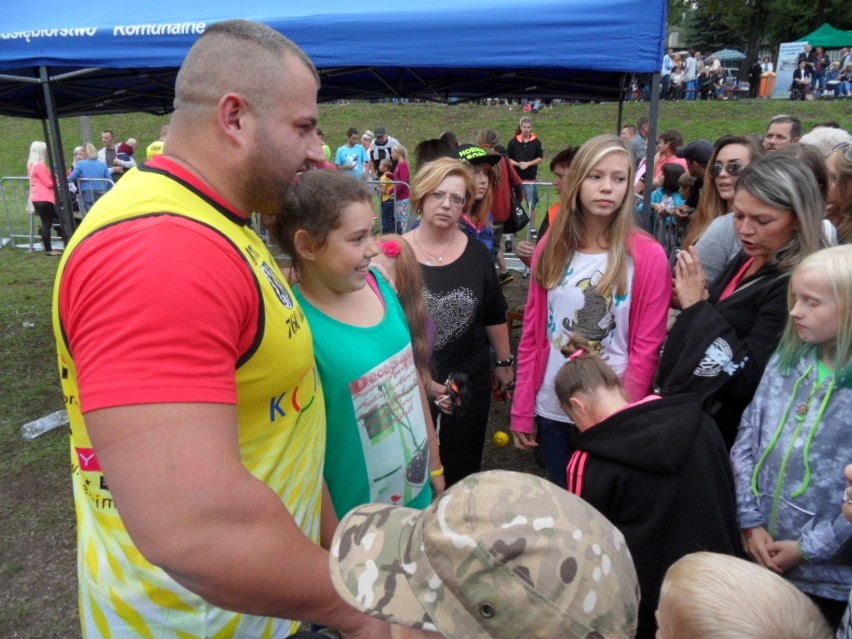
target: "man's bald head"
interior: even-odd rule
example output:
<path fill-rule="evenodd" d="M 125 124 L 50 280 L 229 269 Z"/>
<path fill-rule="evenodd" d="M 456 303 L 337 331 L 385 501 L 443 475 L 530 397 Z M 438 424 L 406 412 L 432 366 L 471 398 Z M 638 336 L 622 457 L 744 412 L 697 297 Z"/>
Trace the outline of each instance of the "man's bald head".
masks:
<path fill-rule="evenodd" d="M 293 42 L 275 30 L 260 23 L 244 20 L 228 20 L 211 25 L 192 47 L 177 76 L 175 88 L 175 114 L 188 111 L 196 113 L 215 107 L 223 95 L 230 93 L 239 94 L 255 108 L 265 109 L 278 99 L 278 91 L 270 91 L 270 86 L 286 87 L 285 69 L 282 63 L 286 56 L 292 56 L 301 61 L 313 74 L 319 84 L 319 76 L 310 58 Z"/>

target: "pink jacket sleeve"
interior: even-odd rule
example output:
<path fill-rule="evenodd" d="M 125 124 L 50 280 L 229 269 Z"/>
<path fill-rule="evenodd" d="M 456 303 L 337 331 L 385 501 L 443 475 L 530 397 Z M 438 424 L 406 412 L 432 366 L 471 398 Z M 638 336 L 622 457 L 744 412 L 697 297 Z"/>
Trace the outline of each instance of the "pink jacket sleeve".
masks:
<path fill-rule="evenodd" d="M 630 402 L 638 401 L 649 394 L 658 365 L 661 346 L 665 338 L 671 291 L 671 272 L 664 250 L 658 242 L 644 232 L 634 231 L 629 238 L 631 256 L 634 264 L 629 330 L 628 363 L 623 380 Z M 536 283 L 531 274 L 521 342 L 518 348 L 516 385 L 511 412 L 511 431 L 534 432 L 535 399 L 543 380 L 546 367 L 549 344 L 547 337 L 547 291 Z M 533 256 L 531 273 L 535 271 L 544 242 L 540 241 Z"/>
<path fill-rule="evenodd" d="M 630 402 L 635 402 L 648 395 L 658 366 L 661 347 L 666 335 L 667 320 L 671 297 L 671 284 L 672 278 L 668 260 L 661 245 L 650 236 L 640 231 L 634 231 L 629 238 L 631 254 L 634 262 L 634 273 L 629 321 L 628 362 L 623 381 Z"/>
<path fill-rule="evenodd" d="M 30 183 L 30 195 L 33 202 L 50 202 L 55 203 L 56 199 L 54 191 L 54 182 L 52 173 L 45 163 L 40 162 L 31 166 L 29 171 Z"/>
<path fill-rule="evenodd" d="M 545 243 L 539 240 L 532 258 L 527 303 L 525 311 L 521 340 L 518 347 L 516 383 L 511 412 L 511 430 L 521 432 L 535 432 L 534 420 L 535 398 L 542 382 L 544 370 L 539 354 L 542 348 L 542 341 L 547 346 L 546 325 L 547 301 L 547 291 L 535 282 L 533 275 L 540 257 L 540 253 Z"/>

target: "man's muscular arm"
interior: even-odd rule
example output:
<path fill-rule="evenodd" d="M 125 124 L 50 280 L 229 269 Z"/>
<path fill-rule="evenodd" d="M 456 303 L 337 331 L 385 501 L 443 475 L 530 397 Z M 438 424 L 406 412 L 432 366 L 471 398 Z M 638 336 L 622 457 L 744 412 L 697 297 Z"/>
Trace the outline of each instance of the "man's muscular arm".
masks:
<path fill-rule="evenodd" d="M 86 415 L 89 433 L 117 507 L 130 534 L 144 556 L 175 579 L 216 606 L 252 614 L 315 621 L 341 629 L 347 637 L 386 637 L 387 627 L 352 610 L 336 595 L 329 577 L 327 552 L 309 540 L 301 531 L 276 494 L 242 465 L 239 452 L 236 407 L 225 404 L 172 403 L 129 406 L 92 411 Z"/>

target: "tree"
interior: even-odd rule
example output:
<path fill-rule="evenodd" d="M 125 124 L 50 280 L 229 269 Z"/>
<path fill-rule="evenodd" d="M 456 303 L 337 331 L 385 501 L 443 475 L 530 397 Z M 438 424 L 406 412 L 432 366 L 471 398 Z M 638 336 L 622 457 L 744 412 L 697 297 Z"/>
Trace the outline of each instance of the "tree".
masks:
<path fill-rule="evenodd" d="M 684 22 L 684 37 L 689 48 L 708 53 L 725 48 L 736 48 L 742 46 L 742 39 L 731 29 L 726 26 L 720 16 L 712 14 L 704 2 L 698 2 L 692 5 L 693 9 L 687 13 Z"/>
<path fill-rule="evenodd" d="M 782 42 L 796 41 L 807 33 L 819 27 L 827 20 L 837 28 L 847 30 L 852 29 L 852 12 L 849 11 L 848 0 L 818 0 L 814 2 L 803 2 L 799 0 L 706 0 L 703 10 L 706 16 L 718 21 L 724 27 L 734 32 L 739 38 L 749 60 L 755 59 L 762 44 L 775 48 Z"/>

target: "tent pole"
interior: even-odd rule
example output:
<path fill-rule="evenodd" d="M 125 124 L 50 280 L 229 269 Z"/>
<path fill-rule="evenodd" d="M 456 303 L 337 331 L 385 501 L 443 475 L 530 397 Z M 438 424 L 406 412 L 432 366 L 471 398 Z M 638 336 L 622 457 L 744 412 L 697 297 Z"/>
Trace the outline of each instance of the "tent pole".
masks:
<path fill-rule="evenodd" d="M 622 74 L 620 82 L 619 91 L 617 123 L 616 135 L 620 136 L 623 126 L 623 118 L 624 104 L 630 80 L 626 74 Z"/>
<path fill-rule="evenodd" d="M 650 107 L 649 120 L 649 131 L 647 140 L 646 157 L 646 169 L 644 177 L 645 188 L 643 194 L 644 205 L 643 210 L 647 212 L 651 210 L 651 198 L 654 169 L 654 160 L 657 136 L 657 128 L 660 110 L 660 97 L 661 75 L 660 71 L 652 74 Z"/>
<path fill-rule="evenodd" d="M 55 105 L 55 99 L 47 67 L 42 65 L 39 70 L 40 74 L 40 79 L 44 93 L 47 115 L 46 131 L 50 134 L 47 141 L 49 146 L 53 151 L 53 165 L 57 178 L 58 193 L 61 204 L 59 212 L 60 216 L 60 221 L 65 230 L 67 237 L 71 237 L 75 228 L 71 201 L 71 196 L 66 177 L 67 173 L 58 120 Z"/>
<path fill-rule="evenodd" d="M 620 135 L 623 125 L 623 118 L 624 100 L 623 93 L 619 96 L 618 105 L 617 126 L 615 134 Z"/>

